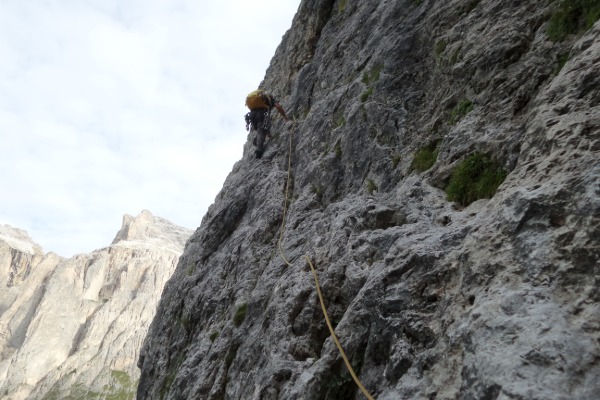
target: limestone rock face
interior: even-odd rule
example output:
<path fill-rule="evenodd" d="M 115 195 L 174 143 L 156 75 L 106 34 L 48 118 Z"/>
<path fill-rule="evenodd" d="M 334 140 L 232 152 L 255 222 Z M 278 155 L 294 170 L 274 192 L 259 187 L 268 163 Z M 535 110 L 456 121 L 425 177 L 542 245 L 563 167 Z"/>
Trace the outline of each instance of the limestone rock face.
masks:
<path fill-rule="evenodd" d="M 133 398 L 139 374 L 135 364 L 150 321 L 154 314 L 162 288 L 174 269 L 190 231 L 143 211 L 138 217 L 125 215 L 121 229 L 112 245 L 89 254 L 78 255 L 70 259 L 65 259 L 51 253 L 45 254 L 24 232 L 5 226 L 0 228 L 0 316 L 0 347 L 2 354 L 0 365 L 0 397 L 8 399 L 109 398 Z"/>
<path fill-rule="evenodd" d="M 250 135 L 242 159 L 235 165 L 222 190 L 186 246 L 178 266 L 165 289 L 141 353 L 139 399 L 362 399 L 326 329 L 305 254 L 315 263 L 329 312 L 337 334 L 362 382 L 376 399 L 600 399 L 600 23 L 555 43 L 546 33 L 558 2 L 486 0 L 323 1 L 303 0 L 267 71 L 262 87 L 274 91 L 295 122 L 273 121 L 273 137 L 260 161 L 254 158 Z M 447 185 L 457 168 L 476 154 L 484 154 L 508 175 L 495 194 L 465 205 L 448 200 Z M 417 169 L 414 156 L 427 146 L 435 150 L 433 166 Z M 292 267 L 280 256 L 279 245 Z"/>

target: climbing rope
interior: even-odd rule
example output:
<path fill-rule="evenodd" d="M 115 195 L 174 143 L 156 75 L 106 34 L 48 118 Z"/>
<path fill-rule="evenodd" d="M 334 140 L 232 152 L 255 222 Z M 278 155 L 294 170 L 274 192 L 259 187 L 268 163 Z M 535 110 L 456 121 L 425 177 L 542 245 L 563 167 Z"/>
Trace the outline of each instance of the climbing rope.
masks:
<path fill-rule="evenodd" d="M 348 370 L 356 384 L 368 400 L 374 400 L 373 396 L 368 391 L 357 376 L 351 364 L 334 331 L 334 329 L 330 321 L 323 297 L 316 270 L 313 265 L 309 257 L 305 255 L 305 258 L 309 265 L 313 275 L 319 300 L 324 317 L 332 338 L 341 355 Z M 282 241 L 285 228 L 287 213 L 287 209 L 289 198 L 289 190 L 291 174 L 292 135 L 293 129 L 289 136 L 288 162 L 288 166 L 286 187 L 282 221 L 278 245 L 280 254 L 285 263 L 291 268 L 293 267 L 286 257 L 282 247 Z"/>

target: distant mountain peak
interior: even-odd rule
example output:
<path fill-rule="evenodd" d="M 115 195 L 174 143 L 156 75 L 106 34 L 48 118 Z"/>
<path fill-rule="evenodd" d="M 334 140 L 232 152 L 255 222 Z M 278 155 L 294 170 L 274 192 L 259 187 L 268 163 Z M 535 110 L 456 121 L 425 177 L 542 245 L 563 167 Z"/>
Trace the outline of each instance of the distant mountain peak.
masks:
<path fill-rule="evenodd" d="M 155 218 L 151 212 L 147 210 L 143 210 L 136 218 L 126 213 L 123 217 L 122 226 L 116 235 L 112 243 L 113 244 L 126 240 L 126 241 L 137 240 L 149 237 L 154 233 L 153 227 Z"/>
<path fill-rule="evenodd" d="M 30 237 L 27 231 L 7 225 L 0 225 L 0 241 L 4 241 L 6 243 L 11 247 L 24 253 L 30 254 L 41 253 L 42 249 L 40 245 L 34 242 Z"/>
<path fill-rule="evenodd" d="M 112 245 L 118 244 L 122 242 L 150 241 L 173 242 L 184 245 L 190 234 L 189 230 L 181 227 L 165 219 L 154 216 L 149 210 L 143 210 L 135 217 L 128 214 L 124 214 L 121 228 L 113 240 Z"/>
<path fill-rule="evenodd" d="M 145 210 L 135 217 L 125 214 L 122 226 L 113 243 L 89 254 L 82 254 L 66 259 L 51 253 L 43 254 L 39 245 L 32 241 L 26 231 L 0 224 L 0 380 L 0 397 L 16 400 L 27 398 L 91 398 L 101 391 L 104 398 L 133 398 L 139 374 L 136 364 L 142 342 L 154 313 L 165 283 L 173 272 L 186 240 L 193 233 Z M 84 396 L 81 392 L 82 386 L 88 390 Z"/>

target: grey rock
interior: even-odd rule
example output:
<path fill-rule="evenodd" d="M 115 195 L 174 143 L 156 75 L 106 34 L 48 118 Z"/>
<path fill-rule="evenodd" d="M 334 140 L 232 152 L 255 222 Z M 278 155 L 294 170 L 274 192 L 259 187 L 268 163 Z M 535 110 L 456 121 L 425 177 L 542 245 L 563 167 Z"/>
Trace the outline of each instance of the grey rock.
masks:
<path fill-rule="evenodd" d="M 144 211 L 136 217 L 124 216 L 123 225 L 112 245 L 89 254 L 81 254 L 69 259 L 62 258 L 52 253 L 44 254 L 40 246 L 34 243 L 25 232 L 5 226 L 0 227 L 0 349 L 0 396 L 4 399 L 109 398 L 133 398 L 140 372 L 135 366 L 142 342 L 155 311 L 162 288 L 174 269 L 190 231 Z"/>
<path fill-rule="evenodd" d="M 331 320 L 351 363 L 372 395 L 379 399 L 600 399 L 600 338 L 599 271 L 600 245 L 600 24 L 559 44 L 549 40 L 545 31 L 555 3 L 532 1 L 510 2 L 495 0 L 317 2 L 302 0 L 292 25 L 276 52 L 261 86 L 275 91 L 295 122 L 274 121 L 274 137 L 260 161 L 253 159 L 251 137 L 222 190 L 186 246 L 178 266 L 165 289 L 139 358 L 141 372 L 138 399 L 362 399 L 327 331 L 305 254 L 315 263 Z M 509 174 L 495 195 L 464 207 L 447 200 L 445 189 L 454 167 L 475 151 L 496 159 Z M 417 150 L 435 141 L 440 145 L 436 163 L 424 173 L 411 169 Z M 470 100 L 473 110 L 461 116 L 454 110 L 463 100 Z M 568 52 L 568 62 L 558 71 L 558 55 Z M 279 253 L 279 244 L 292 266 L 288 267 Z"/>

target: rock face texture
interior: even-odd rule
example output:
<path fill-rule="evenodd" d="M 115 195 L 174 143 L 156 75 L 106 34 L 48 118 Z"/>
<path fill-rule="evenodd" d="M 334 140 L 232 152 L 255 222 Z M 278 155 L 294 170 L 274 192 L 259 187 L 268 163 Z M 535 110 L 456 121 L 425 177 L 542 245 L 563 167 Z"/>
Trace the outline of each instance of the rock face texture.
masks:
<path fill-rule="evenodd" d="M 139 376 L 136 363 L 142 343 L 157 306 L 164 284 L 173 272 L 178 259 L 191 232 L 153 215 L 146 210 L 136 217 L 124 216 L 123 225 L 112 245 L 89 254 L 78 255 L 70 259 L 64 259 L 52 253 L 46 254 L 23 232 L 7 226 L 0 226 L 0 345 L 1 352 L 0 371 L 0 399 L 56 399 L 133 398 Z"/>
<path fill-rule="evenodd" d="M 250 135 L 242 159 L 235 165 L 222 190 L 187 245 L 172 278 L 168 281 L 138 361 L 141 371 L 138 399 L 365 399 L 351 379 L 325 325 L 305 254 L 315 263 L 332 322 L 356 372 L 373 397 L 383 399 L 598 399 L 600 390 L 600 23 L 571 34 L 561 41 L 551 41 L 548 31 L 561 2 L 485 0 L 325 1 L 303 0 L 267 71 L 262 87 L 274 91 L 296 122 L 273 121 L 274 137 L 261 160 L 254 159 Z M 504 180 L 495 193 L 473 202 L 449 200 L 449 186 L 460 169 L 476 165 L 470 156 L 482 154 Z M 429 148 L 433 163 L 422 168 L 414 161 Z M 292 268 L 279 256 L 279 243 Z"/>

